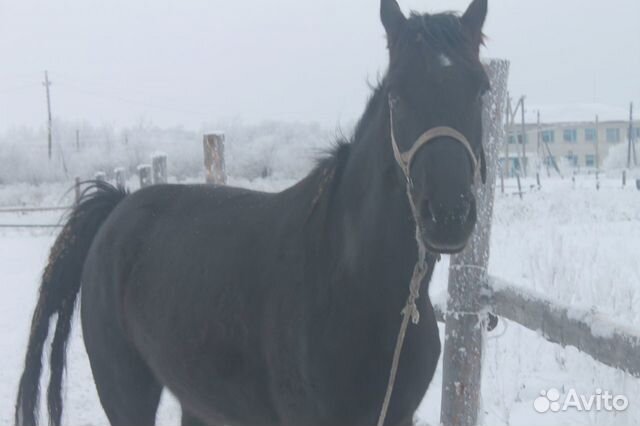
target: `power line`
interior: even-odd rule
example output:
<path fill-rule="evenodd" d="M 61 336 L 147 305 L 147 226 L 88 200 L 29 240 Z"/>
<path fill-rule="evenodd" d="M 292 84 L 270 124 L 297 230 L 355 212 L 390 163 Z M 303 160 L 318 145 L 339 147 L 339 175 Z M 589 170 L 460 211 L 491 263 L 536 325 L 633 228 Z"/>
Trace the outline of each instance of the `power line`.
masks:
<path fill-rule="evenodd" d="M 38 86 L 39 86 L 39 84 L 33 83 L 27 83 L 29 84 L 17 85 L 19 86 L 10 87 L 0 88 L 0 94 L 10 93 L 20 91 Z"/>
<path fill-rule="evenodd" d="M 172 106 L 162 105 L 147 102 L 114 95 L 110 95 L 95 91 L 96 90 L 88 90 L 69 83 L 58 83 L 58 86 L 62 86 L 75 92 L 94 97 L 134 105 L 150 108 L 184 113 L 201 116 L 203 118 L 211 118 L 212 114 L 213 113 Z"/>

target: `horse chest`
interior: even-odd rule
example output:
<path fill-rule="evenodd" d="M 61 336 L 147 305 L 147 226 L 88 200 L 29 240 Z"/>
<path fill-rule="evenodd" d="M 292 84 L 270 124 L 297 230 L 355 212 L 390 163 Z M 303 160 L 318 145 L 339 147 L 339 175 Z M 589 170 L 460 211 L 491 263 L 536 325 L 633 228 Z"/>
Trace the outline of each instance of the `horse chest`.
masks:
<path fill-rule="evenodd" d="M 286 418 L 295 419 L 292 424 L 313 425 L 344 425 L 374 424 L 380 408 L 388 380 L 394 346 L 400 319 L 384 324 L 384 316 L 370 318 L 368 322 L 354 314 L 350 321 L 339 316 L 339 304 L 334 312 L 315 313 L 308 318 L 291 323 L 288 338 L 283 339 L 273 357 L 272 371 L 277 372 L 273 394 L 280 413 Z M 411 417 L 421 401 L 434 374 L 440 351 L 440 345 L 437 326 L 427 321 L 410 329 L 401 361 L 390 413 L 390 419 L 403 419 Z"/>

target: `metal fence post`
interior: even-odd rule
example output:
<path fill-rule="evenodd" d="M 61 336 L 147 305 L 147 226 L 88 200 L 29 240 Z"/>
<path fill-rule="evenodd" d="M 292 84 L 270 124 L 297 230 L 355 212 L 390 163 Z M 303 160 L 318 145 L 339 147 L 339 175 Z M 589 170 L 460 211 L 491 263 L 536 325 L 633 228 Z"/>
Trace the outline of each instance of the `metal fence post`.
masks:
<path fill-rule="evenodd" d="M 467 248 L 460 254 L 452 257 L 449 273 L 449 300 L 446 316 L 446 333 L 443 355 L 444 366 L 441 417 L 440 423 L 447 426 L 472 426 L 477 424 L 480 401 L 482 351 L 484 319 L 479 316 L 484 303 L 481 299 L 482 290 L 486 285 L 489 254 L 489 242 L 495 190 L 496 172 L 498 161 L 498 148 L 504 141 L 503 113 L 506 103 L 509 62 L 502 60 L 493 60 L 486 66 L 493 91 L 486 96 L 483 114 L 484 134 L 483 139 L 488 171 L 486 185 L 478 184 L 476 193 L 478 209 L 478 222 L 473 236 Z"/>

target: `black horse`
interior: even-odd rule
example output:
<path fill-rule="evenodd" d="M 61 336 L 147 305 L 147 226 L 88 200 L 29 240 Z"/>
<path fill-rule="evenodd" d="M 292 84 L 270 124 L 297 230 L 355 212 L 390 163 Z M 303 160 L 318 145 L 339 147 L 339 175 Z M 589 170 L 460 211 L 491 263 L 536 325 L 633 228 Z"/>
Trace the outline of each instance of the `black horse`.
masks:
<path fill-rule="evenodd" d="M 16 425 L 36 425 L 43 348 L 52 318 L 57 318 L 50 354 L 51 374 L 47 397 L 51 425 L 60 425 L 62 409 L 61 388 L 68 339 L 76 297 L 80 290 L 83 336 L 101 403 L 112 426 L 153 426 L 162 388 L 172 391 L 183 408 L 183 425 L 234 426 L 374 426 L 383 400 L 400 320 L 417 254 L 414 220 L 406 192 L 406 176 L 394 158 L 392 135 L 401 151 L 408 151 L 426 130 L 445 127 L 459 131 L 468 142 L 446 134 L 437 136 L 417 152 L 410 167 L 411 191 L 432 271 L 438 253 L 456 253 L 464 248 L 477 221 L 473 193 L 476 157 L 481 159 L 481 98 L 489 83 L 478 56 L 488 1 L 475 0 L 464 14 L 403 15 L 395 0 L 382 0 L 381 15 L 387 34 L 390 57 L 389 71 L 373 95 L 351 141 L 342 141 L 305 179 L 283 192 L 272 194 L 227 187 L 167 185 L 150 187 L 132 194 L 97 181 L 85 192 L 54 245 L 41 284 L 16 404 Z M 409 426 L 434 374 L 440 351 L 438 328 L 427 293 L 430 275 L 422 283 L 421 322 L 408 331 L 386 425 Z"/>

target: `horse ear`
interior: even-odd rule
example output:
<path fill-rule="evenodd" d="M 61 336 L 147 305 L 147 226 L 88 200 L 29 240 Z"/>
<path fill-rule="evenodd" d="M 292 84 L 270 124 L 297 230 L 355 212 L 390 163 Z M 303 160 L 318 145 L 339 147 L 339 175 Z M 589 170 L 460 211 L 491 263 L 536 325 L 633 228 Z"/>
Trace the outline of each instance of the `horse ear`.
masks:
<path fill-rule="evenodd" d="M 381 20 L 386 31 L 389 47 L 395 41 L 406 21 L 406 18 L 400 8 L 396 0 L 381 0 Z"/>
<path fill-rule="evenodd" d="M 474 38 L 480 44 L 483 38 L 482 31 L 488 10 L 488 0 L 473 0 L 461 19 L 464 26 L 470 31 Z"/>
<path fill-rule="evenodd" d="M 480 170 L 482 182 L 484 184 L 486 184 L 487 176 L 487 168 L 484 147 L 481 147 L 480 152 Z"/>

